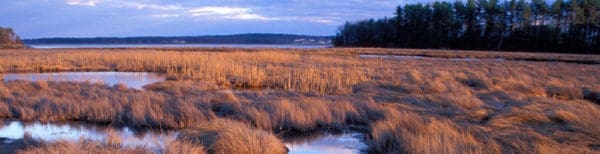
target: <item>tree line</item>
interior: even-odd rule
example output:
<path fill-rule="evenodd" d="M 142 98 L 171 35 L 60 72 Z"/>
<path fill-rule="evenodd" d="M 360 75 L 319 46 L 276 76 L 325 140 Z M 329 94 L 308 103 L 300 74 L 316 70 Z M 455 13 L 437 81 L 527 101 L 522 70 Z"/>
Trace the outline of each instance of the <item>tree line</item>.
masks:
<path fill-rule="evenodd" d="M 13 29 L 0 27 L 0 48 L 14 48 L 23 47 L 23 45 L 19 36 L 14 33 Z"/>
<path fill-rule="evenodd" d="M 600 0 L 573 0 L 567 1 L 559 0 L 549 3 L 543 0 L 511 0 L 501 2 L 497 0 L 468 0 L 464 2 L 460 1 L 450 2 L 436 2 L 428 4 L 409 4 L 397 7 L 393 18 L 372 19 L 355 22 L 346 22 L 335 36 L 334 41 L 335 46 L 360 47 L 385 47 L 418 48 L 455 49 L 480 50 L 533 51 L 554 52 L 585 53 L 600 54 Z"/>
<path fill-rule="evenodd" d="M 331 43 L 331 37 L 323 36 L 296 35 L 286 34 L 260 34 L 246 34 L 224 35 L 193 36 L 183 36 L 161 37 L 107 37 L 85 38 L 51 38 L 29 39 L 24 40 L 22 41 L 28 44 L 208 44 L 206 43 L 215 44 L 307 44 L 311 45 Z"/>

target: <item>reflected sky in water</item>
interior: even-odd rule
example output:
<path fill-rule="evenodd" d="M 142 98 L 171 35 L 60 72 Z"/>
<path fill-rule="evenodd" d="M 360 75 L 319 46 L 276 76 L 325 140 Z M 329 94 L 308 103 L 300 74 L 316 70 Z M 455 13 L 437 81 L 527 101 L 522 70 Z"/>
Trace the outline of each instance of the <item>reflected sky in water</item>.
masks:
<path fill-rule="evenodd" d="M 127 127 L 115 127 L 87 124 L 78 122 L 58 123 L 41 123 L 39 122 L 25 123 L 18 121 L 6 121 L 0 128 L 0 138 L 12 140 L 21 139 L 25 133 L 28 133 L 35 139 L 47 141 L 69 141 L 76 142 L 82 139 L 87 139 L 105 143 L 107 137 L 110 131 L 122 139 L 121 146 L 132 146 L 163 147 L 163 142 L 176 139 L 179 134 L 177 130 L 165 131 L 145 131 L 143 132 L 134 130 Z M 283 139 L 284 144 L 290 149 L 290 153 L 295 154 L 314 154 L 329 153 L 344 154 L 359 153 L 368 147 L 361 139 L 365 135 L 354 132 L 346 132 L 341 134 L 321 133 L 309 134 L 298 136 L 291 138 Z"/>
<path fill-rule="evenodd" d="M 114 85 L 120 83 L 125 85 L 130 88 L 140 89 L 144 86 L 152 83 L 164 81 L 166 79 L 166 75 L 156 73 L 140 72 L 60 72 L 56 73 L 6 73 L 2 74 L 5 81 L 17 80 L 36 81 L 42 80 L 43 81 L 68 81 L 85 82 L 102 83 L 110 85 Z"/>
<path fill-rule="evenodd" d="M 364 138 L 364 135 L 359 133 L 353 132 L 346 132 L 339 134 L 323 133 L 319 133 L 311 135 L 298 137 L 294 139 L 289 139 L 285 140 L 285 144 L 290 150 L 289 154 L 328 154 L 332 153 L 339 154 L 350 154 L 361 153 L 361 150 L 367 149 L 367 145 L 361 141 L 361 138 Z"/>
<path fill-rule="evenodd" d="M 304 49 L 308 49 L 325 48 L 330 46 L 324 45 L 305 45 L 283 44 L 31 44 L 30 46 L 34 48 L 43 49 L 69 48 L 219 48 L 223 47 L 228 48 L 283 48 Z"/>
<path fill-rule="evenodd" d="M 146 146 L 153 147 L 160 146 L 163 141 L 177 138 L 178 133 L 174 131 L 166 131 L 156 132 L 152 131 L 142 132 L 137 132 L 127 127 L 116 128 L 107 126 L 101 126 L 78 123 L 42 123 L 38 122 L 28 123 L 24 123 L 17 121 L 5 122 L 4 127 L 0 127 L 0 138 L 6 138 L 12 140 L 21 139 L 26 132 L 30 134 L 33 139 L 48 141 L 69 141 L 76 142 L 83 138 L 100 142 L 105 142 L 110 131 L 121 138 L 123 146 Z"/>

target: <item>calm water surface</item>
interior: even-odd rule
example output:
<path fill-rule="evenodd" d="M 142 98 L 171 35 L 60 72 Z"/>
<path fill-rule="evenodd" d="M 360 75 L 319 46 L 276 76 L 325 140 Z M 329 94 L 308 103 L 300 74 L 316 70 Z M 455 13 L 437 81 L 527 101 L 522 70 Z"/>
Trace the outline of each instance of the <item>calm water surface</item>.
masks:
<path fill-rule="evenodd" d="M 242 48 L 298 48 L 303 49 L 318 48 L 322 48 L 331 47 L 328 45 L 305 45 L 283 44 L 32 44 L 31 47 L 36 48 L 42 49 L 65 48 L 164 48 L 194 48 L 221 47 Z"/>
<path fill-rule="evenodd" d="M 58 72 L 56 73 L 6 73 L 2 74 L 4 82 L 15 80 L 38 81 L 70 81 L 83 82 L 104 83 L 110 85 L 123 84 L 130 88 L 142 89 L 143 86 L 149 84 L 166 80 L 166 75 L 157 73 L 139 72 Z"/>
<path fill-rule="evenodd" d="M 21 139 L 26 132 L 30 134 L 33 139 L 52 141 L 62 140 L 76 142 L 83 138 L 100 142 L 105 142 L 109 132 L 122 138 L 121 146 L 135 146 L 162 147 L 164 141 L 176 139 L 179 134 L 177 130 L 167 131 L 148 131 L 134 130 L 127 127 L 118 127 L 102 126 L 75 122 L 63 123 L 42 123 L 38 122 L 26 123 L 18 121 L 5 121 L 4 125 L 0 125 L 0 137 L 6 142 L 1 144 L 6 144 L 18 139 Z M 345 132 L 340 134 L 320 133 L 314 133 L 309 135 L 283 139 L 285 145 L 290 149 L 290 153 L 314 154 L 329 153 L 344 154 L 359 153 L 368 146 L 360 140 L 364 137 L 362 134 L 354 132 Z"/>
<path fill-rule="evenodd" d="M 176 138 L 179 132 L 173 131 L 138 131 L 125 127 L 112 127 L 73 122 L 65 123 L 41 123 L 39 122 L 25 123 L 18 121 L 5 122 L 4 126 L 0 126 L 0 138 L 4 138 L 7 143 L 18 139 L 22 139 L 26 132 L 30 134 L 33 139 L 48 141 L 66 141 L 77 142 L 81 139 L 87 139 L 102 142 L 106 141 L 109 131 L 118 136 L 122 139 L 121 146 L 128 146 L 132 147 L 137 146 L 147 146 L 152 148 L 161 146 L 163 141 Z"/>
<path fill-rule="evenodd" d="M 351 154 L 360 153 L 367 149 L 367 145 L 363 141 L 364 135 L 360 133 L 349 131 L 337 134 L 327 133 L 321 133 L 311 134 L 294 138 L 285 138 L 284 141 L 286 145 L 290 150 L 290 154 Z"/>

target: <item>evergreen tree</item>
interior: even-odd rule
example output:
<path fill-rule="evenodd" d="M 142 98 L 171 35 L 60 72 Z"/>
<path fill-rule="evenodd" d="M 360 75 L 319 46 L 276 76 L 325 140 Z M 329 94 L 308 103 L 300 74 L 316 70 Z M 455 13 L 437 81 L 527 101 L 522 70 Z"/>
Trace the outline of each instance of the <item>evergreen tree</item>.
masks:
<path fill-rule="evenodd" d="M 600 0 L 575 0 L 567 1 L 557 0 L 549 4 L 544 0 L 532 0 L 528 2 L 524 0 L 510 0 L 501 2 L 497 0 L 467 0 L 466 2 L 456 1 L 452 3 L 446 2 L 436 2 L 429 4 L 408 4 L 396 7 L 394 18 L 373 19 L 354 22 L 348 22 L 341 27 L 335 38 L 335 45 L 342 46 L 387 47 L 414 48 L 473 49 L 492 50 L 528 51 L 593 53 L 600 54 Z"/>

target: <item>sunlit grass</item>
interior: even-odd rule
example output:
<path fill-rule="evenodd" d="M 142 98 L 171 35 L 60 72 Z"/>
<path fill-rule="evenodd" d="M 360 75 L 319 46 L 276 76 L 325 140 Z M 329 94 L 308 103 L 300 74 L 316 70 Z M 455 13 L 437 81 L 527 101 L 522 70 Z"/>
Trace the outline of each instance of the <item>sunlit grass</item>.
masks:
<path fill-rule="evenodd" d="M 59 121 L 74 120 L 98 123 L 120 124 L 143 128 L 152 127 L 191 129 L 198 141 L 208 130 L 221 129 L 215 134 L 249 139 L 262 138 L 275 146 L 264 147 L 280 152 L 278 139 L 273 139 L 271 133 L 294 132 L 301 133 L 319 130 L 353 129 L 366 132 L 370 153 L 554 153 L 597 153 L 600 136 L 600 107 L 600 65 L 575 64 L 571 63 L 595 61 L 597 56 L 549 54 L 499 53 L 407 50 L 357 49 L 290 50 L 276 49 L 229 49 L 169 50 L 155 49 L 83 50 L 0 50 L 0 72 L 96 71 L 137 71 L 166 73 L 171 80 L 146 86 L 144 90 L 128 89 L 122 86 L 110 86 L 99 84 L 64 82 L 35 82 L 15 81 L 0 83 L 0 117 L 24 120 Z M 447 57 L 457 56 L 483 58 L 477 61 L 359 58 L 359 54 L 425 54 L 430 56 Z M 222 138 L 222 140 L 201 144 L 205 151 L 222 151 L 255 150 L 255 142 L 227 144 L 233 138 Z M 495 60 L 499 57 L 507 59 L 513 58 L 534 57 L 536 61 Z M 231 130 L 209 125 L 215 123 L 234 126 Z M 567 62 L 539 62 L 546 60 L 563 60 Z M 209 145 L 223 143 L 219 150 Z"/>

